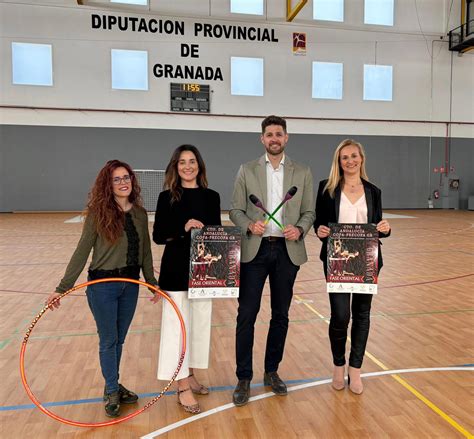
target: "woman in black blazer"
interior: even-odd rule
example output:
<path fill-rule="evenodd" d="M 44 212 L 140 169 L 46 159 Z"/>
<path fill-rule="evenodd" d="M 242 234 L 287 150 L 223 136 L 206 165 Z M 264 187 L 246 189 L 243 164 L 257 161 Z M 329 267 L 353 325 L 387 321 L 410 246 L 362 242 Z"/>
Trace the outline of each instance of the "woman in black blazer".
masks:
<path fill-rule="evenodd" d="M 361 144 L 351 139 L 346 139 L 338 145 L 335 151 L 329 178 L 320 182 L 318 192 L 316 204 L 316 218 L 314 226 L 317 235 L 323 243 L 320 255 L 327 278 L 327 239 L 330 231 L 328 223 L 375 223 L 381 239 L 390 235 L 390 226 L 388 221 L 382 219 L 382 213 L 381 190 L 369 182 L 365 169 L 365 153 Z M 345 354 L 346 335 L 352 309 L 351 348 L 348 371 L 350 391 L 359 395 L 363 390 L 363 386 L 360 376 L 360 371 L 368 337 L 370 322 L 371 294 L 353 294 L 351 307 L 351 293 L 330 293 L 331 316 L 329 330 L 329 334 L 334 366 L 332 386 L 337 390 L 342 390 L 344 386 Z M 383 263 L 379 240 L 378 263 L 379 272 Z"/>
<path fill-rule="evenodd" d="M 188 290 L 190 259 L 191 229 L 200 229 L 206 225 L 221 225 L 220 198 L 218 193 L 208 188 L 205 164 L 198 149 L 192 145 L 181 145 L 174 152 L 166 170 L 165 181 L 165 190 L 159 194 L 153 230 L 153 239 L 156 244 L 165 245 L 161 263 L 160 273 L 158 282 L 160 286 L 174 301 L 179 308 L 185 322 L 187 337 L 186 354 L 180 371 L 176 378 L 178 387 L 178 401 L 185 411 L 194 414 L 200 413 L 200 407 L 193 394 L 205 395 L 209 393 L 208 389 L 200 383 L 194 375 L 194 368 L 208 369 L 210 347 L 212 303 L 212 299 L 188 299 Z M 169 380 L 174 373 L 179 356 L 181 337 L 179 322 L 171 305 L 167 301 L 163 304 L 157 379 Z"/>

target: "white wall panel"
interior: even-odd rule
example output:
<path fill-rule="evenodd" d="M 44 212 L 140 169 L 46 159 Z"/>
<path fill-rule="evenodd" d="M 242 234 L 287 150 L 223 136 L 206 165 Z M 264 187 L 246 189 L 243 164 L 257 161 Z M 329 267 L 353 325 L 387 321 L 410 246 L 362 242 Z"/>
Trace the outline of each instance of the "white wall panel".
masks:
<path fill-rule="evenodd" d="M 150 10 L 157 13 L 175 16 L 186 16 L 205 17 L 209 16 L 211 8 L 211 2 L 208 0 L 150 0 Z"/>
<path fill-rule="evenodd" d="M 114 12 L 113 8 L 74 7 L 68 0 L 56 5 L 37 5 L 0 2 L 1 27 L 0 54 L 1 63 L 0 84 L 0 105 L 85 109 L 169 112 L 169 82 L 195 82 L 211 84 L 211 113 L 222 115 L 258 116 L 275 113 L 293 117 L 318 118 L 356 118 L 398 120 L 453 120 L 473 122 L 474 58 L 471 54 L 453 58 L 453 92 L 450 98 L 451 55 L 445 42 L 438 42 L 446 23 L 448 2 L 439 0 L 417 0 L 422 28 L 439 34 L 427 37 L 429 46 L 419 31 L 412 0 L 397 0 L 395 26 L 388 31 L 377 26 L 363 26 L 363 0 L 346 1 L 345 24 L 320 25 L 311 19 L 312 6 L 310 1 L 293 24 L 283 23 L 284 0 L 266 0 L 268 19 L 239 21 L 227 14 L 229 1 L 211 1 L 212 19 L 206 16 L 209 12 L 209 1 L 151 0 L 150 9 L 160 9 L 160 13 Z M 46 88 L 13 85 L 11 79 L 11 41 L 53 44 L 54 86 Z M 110 82 L 110 49 L 147 50 L 149 62 L 149 92 L 112 90 Z M 182 36 L 114 30 L 91 29 L 92 13 L 184 21 L 186 34 Z M 265 58 L 265 95 L 261 97 L 231 96 L 230 91 L 230 56 Z M 341 101 L 316 100 L 311 97 L 311 70 L 313 61 L 344 63 L 344 95 Z M 193 27 L 195 23 L 250 26 L 273 29 L 279 42 L 258 42 L 194 37 Z M 393 102 L 363 102 L 363 64 L 393 65 Z M 153 64 L 220 66 L 224 81 L 198 81 L 153 77 Z M 307 32 L 307 56 L 293 56 L 292 51 L 292 32 Z M 199 58 L 184 58 L 179 55 L 182 43 L 199 45 Z M 433 38 L 433 90 L 431 86 L 431 51 Z M 459 14 L 458 6 L 454 4 L 450 21 Z M 184 18 L 180 15 L 192 15 L 199 18 Z"/>

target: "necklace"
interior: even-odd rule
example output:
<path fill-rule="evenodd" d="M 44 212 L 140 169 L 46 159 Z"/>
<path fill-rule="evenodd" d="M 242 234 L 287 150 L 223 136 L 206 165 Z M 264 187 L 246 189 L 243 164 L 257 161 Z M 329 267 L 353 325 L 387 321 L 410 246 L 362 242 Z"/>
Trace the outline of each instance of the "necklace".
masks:
<path fill-rule="evenodd" d="M 349 183 L 347 183 L 345 184 L 346 188 L 348 185 L 348 191 L 352 193 L 358 191 L 360 186 L 362 186 L 362 182 L 359 180 L 358 182 L 353 184 Z"/>

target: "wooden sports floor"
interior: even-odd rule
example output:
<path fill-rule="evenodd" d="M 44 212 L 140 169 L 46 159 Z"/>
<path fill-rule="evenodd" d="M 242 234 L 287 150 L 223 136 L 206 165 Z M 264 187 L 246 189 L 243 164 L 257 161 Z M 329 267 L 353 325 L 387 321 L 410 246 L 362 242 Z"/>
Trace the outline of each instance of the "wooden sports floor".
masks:
<path fill-rule="evenodd" d="M 80 235 L 81 223 L 64 223 L 75 214 L 0 214 L 0 364 L 1 368 L 0 399 L 0 438 L 151 438 L 163 434 L 169 438 L 426 438 L 474 437 L 474 213 L 463 211 L 391 211 L 392 236 L 383 242 L 384 265 L 379 284 L 379 294 L 374 298 L 370 335 L 363 367 L 365 390 L 359 397 L 348 390 L 334 392 L 329 383 L 332 367 L 328 338 L 329 307 L 319 256 L 320 243 L 312 231 L 306 239 L 310 261 L 301 268 L 297 279 L 284 360 L 279 371 L 291 390 L 286 398 L 274 396 L 262 385 L 263 355 L 270 314 L 267 286 L 255 330 L 253 395 L 259 397 L 240 409 L 229 404 L 236 381 L 234 373 L 234 338 L 237 303 L 234 299 L 215 300 L 213 312 L 212 349 L 209 371 L 197 371 L 198 378 L 212 389 L 210 395 L 199 397 L 203 413 L 197 416 L 186 415 L 178 406 L 174 392 L 166 395 L 148 410 L 137 417 L 119 425 L 101 428 L 82 428 L 60 424 L 33 407 L 21 384 L 19 368 L 19 353 L 24 333 L 61 277 Z M 25 365 L 28 381 L 39 400 L 60 416 L 83 422 L 101 422 L 106 420 L 101 399 L 103 383 L 98 362 L 97 332 L 82 290 L 65 298 L 59 311 L 47 312 L 39 322 L 28 342 Z M 161 304 L 154 305 L 148 300 L 149 292 L 143 288 L 124 350 L 121 381 L 142 396 L 138 407 L 142 406 L 163 388 L 164 383 L 156 380 L 161 310 Z M 158 270 L 162 249 L 153 245 L 155 266 Z M 137 407 L 129 406 L 123 411 L 128 414 Z"/>

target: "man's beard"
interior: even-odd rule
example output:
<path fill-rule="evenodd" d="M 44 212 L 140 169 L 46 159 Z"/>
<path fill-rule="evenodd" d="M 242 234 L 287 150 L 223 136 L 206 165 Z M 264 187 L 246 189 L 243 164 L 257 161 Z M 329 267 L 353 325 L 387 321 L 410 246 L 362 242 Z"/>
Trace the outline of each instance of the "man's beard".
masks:
<path fill-rule="evenodd" d="M 284 146 L 280 145 L 275 145 L 275 144 L 266 148 L 266 150 L 268 154 L 276 156 L 281 154 L 284 150 Z M 277 146 L 278 146 L 278 150 L 272 149 L 270 148 Z"/>

